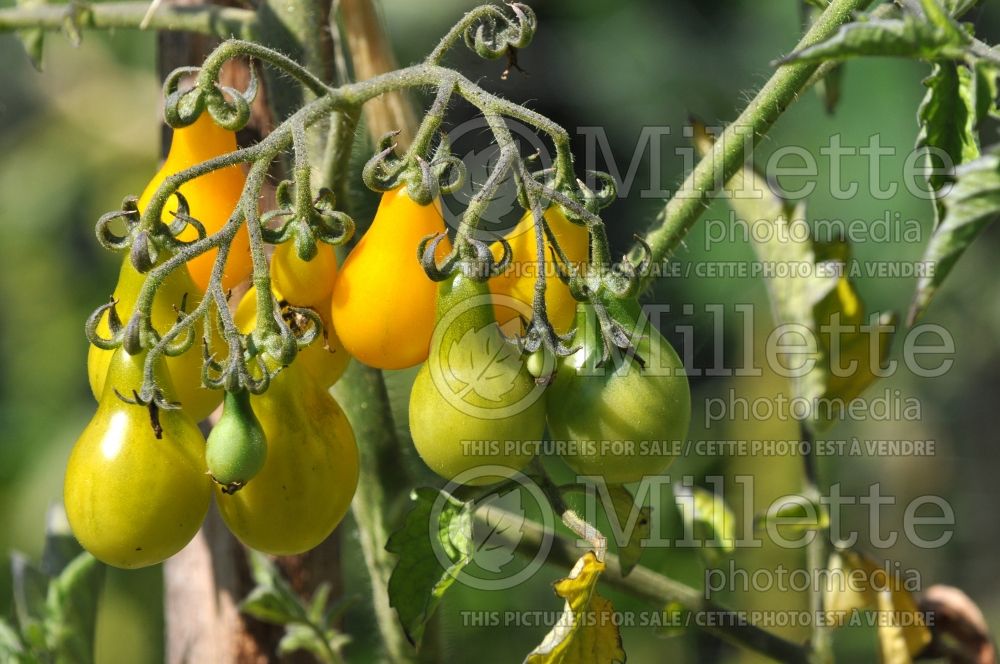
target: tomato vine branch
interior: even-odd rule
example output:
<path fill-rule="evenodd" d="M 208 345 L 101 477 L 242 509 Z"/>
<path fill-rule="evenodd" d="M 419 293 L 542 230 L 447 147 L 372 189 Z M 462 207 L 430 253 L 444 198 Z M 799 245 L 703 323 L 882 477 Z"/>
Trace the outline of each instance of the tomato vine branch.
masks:
<path fill-rule="evenodd" d="M 566 503 L 563 498 L 559 487 L 554 484 L 537 457 L 531 464 L 532 474 L 549 503 L 554 512 L 560 515 L 564 525 L 573 532 L 582 540 L 588 543 L 598 561 L 604 562 L 607 555 L 607 538 L 594 526 L 584 519 Z"/>
<path fill-rule="evenodd" d="M 119 29 L 138 28 L 149 8 L 149 2 L 106 2 L 92 3 L 74 2 L 69 4 L 37 4 L 0 8 L 0 31 L 39 29 L 54 31 L 70 29 Z M 252 39 L 256 33 L 258 18 L 254 10 L 208 4 L 195 6 L 186 6 L 162 4 L 151 16 L 146 27 L 151 30 L 184 31 L 222 38 L 237 37 Z"/>
<path fill-rule="evenodd" d="M 275 312 L 263 244 L 288 241 L 290 220 L 279 230 L 267 230 L 264 225 L 276 216 L 289 216 L 310 227 L 324 213 L 310 204 L 312 163 L 307 154 L 306 129 L 318 123 L 333 120 L 333 140 L 347 141 L 363 105 L 385 94 L 436 85 L 438 93 L 414 139 L 400 160 L 393 157 L 393 133 L 383 138 L 383 148 L 366 167 L 366 185 L 383 190 L 405 184 L 413 199 L 427 202 L 461 183 L 462 163 L 450 154 L 444 133 L 432 153 L 430 144 L 439 132 L 450 100 L 455 93 L 480 110 L 500 147 L 500 160 L 465 210 L 450 260 L 492 262 L 484 243 L 472 235 L 503 180 L 513 176 L 523 200 L 537 218 L 539 239 L 536 318 L 524 346 L 531 352 L 541 345 L 562 355 L 567 351 L 544 314 L 545 254 L 541 241 L 547 237 L 556 256 L 564 256 L 543 218 L 544 209 L 553 203 L 593 231 L 598 248 L 607 242 L 597 210 L 609 201 L 607 194 L 595 194 L 573 177 L 568 133 L 553 121 L 488 92 L 454 70 L 432 64 L 420 64 L 334 88 L 293 60 L 266 46 L 242 40 L 228 40 L 215 49 L 199 68 L 184 68 L 169 76 L 163 88 L 167 101 L 165 114 L 172 125 L 185 126 L 207 111 L 219 125 L 236 130 L 246 122 L 257 85 L 254 77 L 245 92 L 219 87 L 217 82 L 224 63 L 239 56 L 263 62 L 297 80 L 313 97 L 257 144 L 188 168 L 165 179 L 138 220 L 138 232 L 157 238 L 176 254 L 168 261 L 169 269 L 153 270 L 143 289 L 134 318 L 145 326 L 139 347 L 146 348 L 157 334 L 147 324 L 155 290 L 171 270 L 202 253 L 231 242 L 235 231 L 230 227 L 192 243 L 182 243 L 165 231 L 161 220 L 166 204 L 186 182 L 215 170 L 243 163 L 251 164 L 250 175 L 233 221 L 247 224 L 258 303 L 257 323 L 249 350 L 266 352 L 285 366 L 305 342 L 297 339 Z M 501 27 L 495 11 L 487 12 L 489 29 L 466 37 L 476 51 L 492 56 L 523 41 L 534 16 L 523 6 L 511 5 L 515 18 Z M 293 181 L 295 196 L 281 210 L 261 216 L 258 210 L 261 189 L 270 163 L 290 150 L 294 156 Z M 506 124 L 506 118 L 517 118 L 550 137 L 556 150 L 555 168 L 533 174 Z M 354 222 L 335 213 L 326 217 L 337 228 L 320 239 L 334 245 L 348 239 Z M 334 145 L 326 147 L 325 169 L 344 164 L 344 153 Z M 242 353 L 225 334 L 231 362 L 240 363 Z M 194 75 L 194 86 L 181 90 L 181 78 Z M 243 365 L 234 369 L 240 376 L 249 376 L 249 369 Z M 162 342 L 148 363 L 163 354 Z M 198 308 L 191 316 L 204 316 L 204 308 Z M 459 170 L 459 177 L 448 176 L 450 170 Z M 154 389 L 150 379 L 144 390 Z"/>
<path fill-rule="evenodd" d="M 771 657 L 776 660 L 793 664 L 804 664 L 810 661 L 808 649 L 802 645 L 784 639 L 754 625 L 740 613 L 721 606 L 705 597 L 702 591 L 675 580 L 642 565 L 636 565 L 627 576 L 623 576 L 618 555 L 608 552 L 605 557 L 606 570 L 600 578 L 611 587 L 649 602 L 661 610 L 674 601 L 691 614 L 687 622 L 729 642 Z M 494 535 L 496 545 L 507 547 L 532 560 L 547 538 L 551 538 L 551 546 L 547 560 L 551 564 L 570 569 L 575 565 L 583 551 L 574 541 L 566 537 L 549 533 L 538 523 L 507 512 L 501 508 L 492 507 L 490 517 L 493 521 L 509 519 L 522 525 L 518 531 L 497 531 Z M 486 515 L 477 513 L 474 518 L 484 520 Z"/>

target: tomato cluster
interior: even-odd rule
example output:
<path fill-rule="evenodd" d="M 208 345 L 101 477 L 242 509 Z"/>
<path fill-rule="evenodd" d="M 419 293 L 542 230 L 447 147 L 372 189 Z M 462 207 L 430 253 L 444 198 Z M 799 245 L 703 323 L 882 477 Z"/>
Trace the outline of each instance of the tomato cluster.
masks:
<path fill-rule="evenodd" d="M 378 369 L 400 369 L 420 365 L 409 401 L 409 425 L 415 447 L 428 466 L 446 479 L 482 485 L 508 478 L 531 462 L 547 429 L 552 439 L 571 442 L 562 458 L 576 473 L 619 484 L 664 471 L 672 460 L 667 452 L 627 457 L 610 455 L 600 442 L 671 442 L 686 436 L 691 405 L 687 382 L 674 349 L 653 329 L 642 330 L 644 320 L 634 297 L 589 298 L 594 303 L 580 304 L 568 286 L 565 269 L 586 270 L 591 234 L 554 206 L 544 212 L 545 242 L 557 254 L 564 269 L 544 275 L 546 324 L 555 337 L 573 341 L 558 360 L 546 345 L 533 352 L 514 342 L 537 317 L 537 226 L 530 212 L 492 252 L 481 242 L 468 252 L 451 252 L 438 198 L 421 204 L 401 184 L 385 192 L 373 222 L 339 267 L 332 246 L 279 239 L 269 260 L 270 297 L 262 299 L 252 286 L 235 305 L 229 326 L 246 341 L 236 349 L 257 363 L 263 379 L 212 383 L 225 389 L 206 389 L 208 371 L 220 349 L 205 326 L 226 327 L 207 315 L 194 323 L 192 331 L 206 342 L 147 360 L 148 350 L 130 354 L 125 343 L 91 345 L 87 368 L 99 409 L 73 449 L 65 478 L 65 501 L 71 526 L 81 543 L 103 562 L 128 568 L 154 564 L 179 551 L 196 534 L 213 498 L 230 530 L 247 546 L 276 555 L 307 551 L 327 537 L 345 515 L 358 482 L 358 453 L 351 424 L 329 391 L 352 357 Z M 207 236 L 222 231 L 239 205 L 245 179 L 241 168 L 225 167 L 187 181 L 162 219 L 197 220 Z M 212 283 L 215 248 L 170 271 L 153 294 L 149 324 L 158 336 L 201 303 Z M 168 157 L 137 203 L 141 214 L 170 175 L 235 149 L 235 137 L 204 114 L 190 126 L 176 130 Z M 273 307 L 271 314 L 292 332 L 312 324 L 322 334 L 296 352 L 289 366 L 254 341 L 263 301 Z M 121 328 L 120 310 L 133 318 L 147 281 L 128 256 L 123 263 L 109 314 L 96 323 L 101 339 Z M 252 270 L 246 227 L 241 227 L 229 247 L 220 285 L 227 290 L 244 282 Z M 608 324 L 625 331 L 627 353 L 609 359 Z M 222 403 L 222 412 L 206 440 L 196 424 Z M 181 239 L 197 230 L 191 223 L 178 232 Z"/>
<path fill-rule="evenodd" d="M 246 545 L 271 554 L 296 554 L 313 548 L 329 535 L 345 515 L 358 482 L 358 454 L 353 432 L 343 411 L 327 391 L 345 370 L 349 358 L 328 323 L 329 300 L 338 267 L 331 247 L 321 244 L 310 262 L 299 258 L 289 243 L 278 246 L 271 263 L 272 288 L 284 315 L 294 319 L 293 307 L 314 307 L 324 325 L 324 336 L 303 349 L 289 367 L 270 366 L 274 375 L 263 394 L 251 394 L 247 389 L 211 390 L 202 386 L 203 357 L 198 346 L 153 364 L 157 399 L 140 398 L 146 351 L 131 356 L 123 346 L 110 351 L 91 344 L 88 360 L 89 381 L 100 406 L 70 453 L 63 495 L 70 523 L 79 541 L 101 561 L 127 569 L 158 563 L 183 548 L 197 532 L 214 497 L 225 524 Z M 234 135 L 221 129 L 204 113 L 193 125 L 175 131 L 168 157 L 139 200 L 139 211 L 144 210 L 161 182 L 172 174 L 237 148 Z M 203 225 L 207 235 L 219 231 L 228 220 L 241 195 L 244 177 L 239 167 L 228 167 L 193 179 L 179 188 L 189 215 Z M 199 306 L 216 256 L 213 250 L 170 272 L 154 294 L 150 323 L 159 333 L 171 327 L 181 311 Z M 133 313 L 145 280 L 126 256 L 114 294 L 115 312 Z M 244 281 L 252 269 L 245 227 L 230 246 L 222 282 L 226 288 Z M 251 288 L 237 306 L 233 320 L 244 334 L 253 330 L 256 311 L 255 291 Z M 224 400 L 222 413 L 206 440 L 197 424 Z M 111 330 L 110 317 L 100 319 L 96 330 L 105 338 Z M 198 336 L 209 323 L 200 319 L 195 324 Z M 164 221 L 175 213 L 177 208 L 165 210 Z M 181 408 L 164 407 L 177 401 Z"/>
<path fill-rule="evenodd" d="M 571 346 L 576 350 L 549 367 L 553 358 L 542 349 L 526 356 L 508 343 L 503 332 L 529 314 L 538 270 L 524 268 L 535 263 L 536 240 L 534 218 L 529 212 L 508 236 L 512 260 L 508 269 L 485 284 L 459 272 L 440 285 L 437 302 L 438 318 L 428 360 L 418 374 L 410 397 L 409 415 L 411 434 L 418 453 L 428 466 L 444 478 L 470 484 L 490 484 L 524 468 L 534 456 L 546 427 L 551 440 L 561 441 L 562 459 L 580 476 L 601 478 L 611 484 L 625 484 L 665 471 L 672 461 L 673 442 L 686 437 L 690 418 L 690 393 L 682 365 L 673 347 L 645 320 L 635 299 L 613 300 L 601 304 L 606 314 L 639 342 L 626 354 L 607 362 L 607 345 L 593 305 L 577 302 L 564 282 L 553 272 L 546 273 L 545 307 L 556 331 L 574 330 Z M 554 206 L 543 214 L 565 257 L 579 266 L 587 264 L 588 230 L 570 221 Z M 625 456 L 611 452 L 622 447 L 636 453 Z"/>

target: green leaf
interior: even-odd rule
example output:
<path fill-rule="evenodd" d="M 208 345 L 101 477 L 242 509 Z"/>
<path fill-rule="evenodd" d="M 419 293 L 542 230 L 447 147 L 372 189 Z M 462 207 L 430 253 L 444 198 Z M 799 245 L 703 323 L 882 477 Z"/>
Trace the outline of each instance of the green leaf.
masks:
<path fill-rule="evenodd" d="M 670 601 L 663 609 L 661 613 L 663 623 L 656 626 L 656 635 L 661 638 L 666 639 L 674 638 L 685 634 L 687 630 L 684 625 L 690 622 L 690 611 L 677 601 Z"/>
<path fill-rule="evenodd" d="M 411 493 L 413 505 L 400 530 L 392 534 L 386 546 L 388 551 L 397 555 L 399 559 L 390 577 L 388 587 L 390 605 L 396 609 L 407 636 L 414 643 L 420 642 L 425 624 L 447 590 L 454 582 L 462 568 L 470 562 L 473 552 L 472 506 L 435 489 L 421 488 Z M 450 562 L 447 568 L 443 567 L 438 557 L 441 552 Z M 435 504 L 440 505 L 440 513 L 434 514 Z"/>
<path fill-rule="evenodd" d="M 988 117 L 996 118 L 1000 115 L 997 108 L 998 84 L 998 70 L 995 64 L 980 60 L 976 62 L 974 69 L 975 77 L 975 121 L 977 125 Z"/>
<path fill-rule="evenodd" d="M 298 624 L 291 624 L 287 629 L 278 646 L 277 650 L 279 655 L 286 656 L 298 650 L 303 650 L 311 653 L 317 657 L 318 661 L 325 662 L 329 661 L 329 656 L 321 638 L 313 629 L 306 625 Z"/>
<path fill-rule="evenodd" d="M 13 592 L 13 601 L 16 618 L 23 632 L 30 635 L 32 631 L 32 626 L 43 624 L 48 612 L 47 599 L 49 578 L 28 559 L 25 555 L 15 551 L 11 553 L 11 565 Z M 31 644 L 37 647 L 44 644 L 35 643 Z"/>
<path fill-rule="evenodd" d="M 817 82 L 815 88 L 823 103 L 825 111 L 832 116 L 840 102 L 842 95 L 842 83 L 845 64 L 841 63 L 837 63 L 831 67 L 829 71 Z"/>
<path fill-rule="evenodd" d="M 923 0 L 924 6 L 934 5 L 930 14 L 926 18 L 907 13 L 900 19 L 866 18 L 844 25 L 829 39 L 791 54 L 779 60 L 779 65 L 794 62 L 820 62 L 864 56 L 890 56 L 929 60 L 964 58 L 971 41 L 971 36 L 947 15 L 941 20 L 940 6 L 932 0 Z"/>
<path fill-rule="evenodd" d="M 315 590 L 310 600 L 307 612 L 307 617 L 310 622 L 314 624 L 324 624 L 326 620 L 326 613 L 329 596 L 332 587 L 329 582 L 322 582 Z"/>
<path fill-rule="evenodd" d="M 296 602 L 289 603 L 283 595 L 271 587 L 257 586 L 250 593 L 240 604 L 240 611 L 260 620 L 274 624 L 283 625 L 306 621 L 301 606 Z"/>
<path fill-rule="evenodd" d="M 308 652 L 315 656 L 318 661 L 328 664 L 339 664 L 344 661 L 340 651 L 350 641 L 349 637 L 336 630 L 324 630 L 322 637 L 316 629 L 304 624 L 291 624 L 286 627 L 286 631 L 279 643 L 277 649 L 279 655 L 287 656 L 296 651 L 303 650 Z"/>
<path fill-rule="evenodd" d="M 249 549 L 248 554 L 252 577 L 257 585 L 240 604 L 240 610 L 266 622 L 282 625 L 293 622 L 308 622 L 307 612 L 298 596 L 287 583 L 280 571 L 266 555 Z"/>
<path fill-rule="evenodd" d="M 480 514 L 482 518 L 475 518 L 472 522 L 472 554 L 478 567 L 491 572 L 498 573 L 515 557 L 515 553 L 506 543 L 505 537 L 521 533 L 525 516 L 520 493 L 510 488 L 501 488 L 477 499 L 473 510 L 473 514 Z"/>
<path fill-rule="evenodd" d="M 952 62 L 935 63 L 931 76 L 922 82 L 928 89 L 918 112 L 920 127 L 916 148 L 944 152 L 950 161 L 943 166 L 952 167 L 976 159 L 980 155 L 976 127 L 976 90 L 977 80 L 970 69 Z M 937 195 L 949 181 L 949 177 L 929 153 L 927 161 L 938 170 L 929 174 L 928 181 L 935 203 L 935 226 L 939 225 L 944 214 L 944 203 Z"/>
<path fill-rule="evenodd" d="M 25 29 L 18 30 L 16 34 L 32 64 L 36 70 L 41 71 L 42 67 L 44 44 L 44 37 L 45 31 L 40 28 Z M 16 0 L 15 6 L 27 8 L 48 4 L 43 0 Z"/>
<path fill-rule="evenodd" d="M 85 551 L 72 560 L 59 575 L 50 582 L 47 595 L 48 617 L 46 623 L 50 646 L 56 661 L 68 664 L 86 664 L 93 661 L 94 643 L 99 595 L 106 567 Z"/>
<path fill-rule="evenodd" d="M 943 0 L 943 6 L 950 15 L 954 17 L 959 17 L 963 15 L 968 11 L 978 4 L 979 0 Z"/>
<path fill-rule="evenodd" d="M 269 587 L 273 586 L 275 582 L 281 579 L 280 575 L 277 569 L 266 555 L 251 549 L 247 549 L 247 557 L 250 568 L 251 576 L 256 585 L 261 586 Z"/>
<path fill-rule="evenodd" d="M 715 561 L 719 556 L 719 552 L 732 553 L 735 547 L 735 518 L 722 496 L 700 487 L 690 487 L 680 484 L 673 484 L 674 496 L 685 527 L 685 533 L 691 533 L 693 538 L 702 542 L 701 552 L 707 561 Z"/>
<path fill-rule="evenodd" d="M 922 10 L 927 19 L 944 33 L 955 39 L 959 40 L 968 39 L 968 36 L 963 29 L 952 17 L 946 7 L 941 4 L 938 0 L 920 0 Z"/>
<path fill-rule="evenodd" d="M 755 530 L 762 531 L 770 522 L 774 528 L 780 529 L 788 534 L 798 534 L 808 531 L 822 530 L 829 527 L 829 512 L 824 506 L 814 501 L 809 500 L 804 496 L 795 496 L 793 500 L 783 500 L 764 514 L 757 516 L 754 524 Z"/>
<path fill-rule="evenodd" d="M 285 633 L 277 648 L 279 654 L 285 655 L 298 650 L 304 650 L 313 654 L 319 661 L 331 664 L 338 664 L 343 661 L 339 651 L 348 642 L 349 638 L 330 626 L 331 621 L 346 607 L 346 603 L 342 603 L 339 610 L 327 606 L 331 589 L 330 583 L 319 583 L 307 605 L 294 591 L 282 575 L 280 571 L 266 555 L 250 550 L 248 554 L 252 576 L 257 585 L 240 604 L 241 611 L 262 621 L 285 626 Z"/>
<path fill-rule="evenodd" d="M 614 510 L 614 520 L 609 513 L 609 520 L 612 520 L 612 535 L 617 543 L 622 577 L 627 576 L 638 563 L 643 552 L 642 540 L 648 539 L 651 528 L 651 516 L 652 508 L 648 506 L 637 506 L 632 495 L 625 487 L 618 485 L 610 485 L 606 487 Z M 621 542 L 627 533 L 629 537 L 628 542 Z M 629 524 L 634 524 L 630 529 Z"/>
<path fill-rule="evenodd" d="M 0 653 L 3 657 L 2 661 L 20 661 L 16 658 L 24 654 L 24 646 L 16 629 L 5 619 L 0 616 Z"/>
<path fill-rule="evenodd" d="M 943 282 L 967 248 L 1000 213 L 1000 157 L 997 152 L 993 152 L 957 168 L 955 174 L 955 185 L 945 198 L 945 215 L 941 224 L 931 237 L 924 254 L 924 261 L 933 263 L 934 268 L 928 275 L 919 279 L 916 293 L 909 315 L 909 325 L 913 323 L 925 310 Z"/>

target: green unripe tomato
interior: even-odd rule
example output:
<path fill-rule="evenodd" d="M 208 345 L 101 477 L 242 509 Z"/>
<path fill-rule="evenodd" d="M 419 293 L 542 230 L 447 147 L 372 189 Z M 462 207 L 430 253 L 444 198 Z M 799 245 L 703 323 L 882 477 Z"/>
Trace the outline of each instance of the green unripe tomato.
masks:
<path fill-rule="evenodd" d="M 542 391 L 525 367 L 525 357 L 505 339 L 494 317 L 492 301 L 486 285 L 459 273 L 439 286 L 437 305 L 437 318 L 428 358 L 415 379 L 409 402 L 409 421 L 412 438 L 417 451 L 426 464 L 445 479 L 476 485 L 493 483 L 509 477 L 529 463 L 534 456 L 544 429 L 544 402 Z"/>
<path fill-rule="evenodd" d="M 611 359 L 602 368 L 602 344 L 599 324 L 592 306 L 581 307 L 576 323 L 577 327 L 572 345 L 579 347 L 577 352 L 562 360 L 547 394 L 547 414 L 550 436 L 554 441 L 565 441 L 563 459 L 578 475 L 603 477 L 608 484 L 622 484 L 639 481 L 643 476 L 661 474 L 672 464 L 676 442 L 686 438 L 690 420 L 690 392 L 683 366 L 672 346 L 650 324 L 643 329 L 636 327 L 642 316 L 638 303 L 633 301 L 608 303 L 609 313 L 638 337 L 637 354 L 646 366 L 632 358 Z"/>
<path fill-rule="evenodd" d="M 526 368 L 529 374 L 535 378 L 537 382 L 546 383 L 550 380 L 556 369 L 555 357 L 544 345 L 529 355 L 526 362 Z"/>
<path fill-rule="evenodd" d="M 262 468 L 267 456 L 267 441 L 262 427 L 252 409 L 248 390 L 226 392 L 222 415 L 207 439 L 206 456 L 207 467 L 213 479 L 228 493 L 235 492 L 247 484 Z"/>

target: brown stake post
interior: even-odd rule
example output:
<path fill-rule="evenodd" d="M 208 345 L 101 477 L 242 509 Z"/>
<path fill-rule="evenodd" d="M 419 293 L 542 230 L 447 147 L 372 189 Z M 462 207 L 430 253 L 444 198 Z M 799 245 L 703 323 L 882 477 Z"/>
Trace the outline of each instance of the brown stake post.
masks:
<path fill-rule="evenodd" d="M 213 505 L 203 528 L 186 548 L 164 564 L 165 644 L 166 664 L 188 664 L 206 662 L 238 662 L 242 664 L 260 664 L 277 661 L 276 648 L 283 629 L 240 614 L 237 606 L 253 587 L 244 549 L 226 527 Z M 339 537 L 336 531 L 324 544 L 304 555 L 278 558 L 278 565 L 294 589 L 308 597 L 320 582 L 332 583 L 332 598 L 342 595 Z M 158 72 L 161 79 L 178 66 L 198 66 L 218 43 L 217 39 L 189 33 L 161 32 L 158 41 Z M 269 92 L 265 87 L 255 102 L 247 131 L 250 142 L 268 134 L 274 123 L 267 101 Z M 246 63 L 228 64 L 220 76 L 222 84 L 238 89 L 246 89 L 249 73 Z M 303 655 L 283 658 L 289 662 L 312 662 L 310 657 Z M 172 4 L 201 4 L 200 0 L 166 0 Z M 164 153 L 169 143 L 169 130 L 164 126 L 163 143 Z"/>

